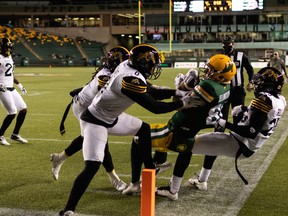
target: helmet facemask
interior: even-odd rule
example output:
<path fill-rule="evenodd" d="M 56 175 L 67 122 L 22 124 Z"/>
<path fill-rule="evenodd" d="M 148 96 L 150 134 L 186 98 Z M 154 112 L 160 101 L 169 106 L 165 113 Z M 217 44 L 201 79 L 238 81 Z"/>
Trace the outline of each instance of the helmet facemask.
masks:
<path fill-rule="evenodd" d="M 255 74 L 252 81 L 255 87 L 254 88 L 254 93 L 256 97 L 260 92 L 267 92 L 275 96 L 276 96 L 281 93 L 284 82 L 283 74 L 276 69 L 274 68 L 268 67 L 264 67 L 266 68 L 262 68 L 257 74 Z"/>
<path fill-rule="evenodd" d="M 114 71 L 119 64 L 124 61 L 128 59 L 129 52 L 126 48 L 122 47 L 119 46 L 119 47 L 112 48 L 108 53 L 107 58 L 107 66 L 110 70 L 111 72 L 115 72 Z"/>
<path fill-rule="evenodd" d="M 151 47 L 153 46 L 147 45 L 138 45 L 133 49 L 131 50 L 130 61 L 131 65 L 141 73 L 147 79 L 157 79 L 160 75 L 162 70 L 161 65 L 164 61 L 164 55 L 161 53 L 157 52 L 156 48 Z"/>

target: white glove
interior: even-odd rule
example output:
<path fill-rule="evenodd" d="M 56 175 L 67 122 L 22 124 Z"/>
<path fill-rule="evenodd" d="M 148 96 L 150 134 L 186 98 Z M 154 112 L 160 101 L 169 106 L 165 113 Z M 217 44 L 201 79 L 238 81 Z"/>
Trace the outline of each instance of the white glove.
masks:
<path fill-rule="evenodd" d="M 184 77 L 184 80 L 183 80 L 185 84 L 186 84 L 188 89 L 190 89 L 197 85 L 199 82 L 198 75 L 198 71 L 194 69 L 190 69 Z"/>
<path fill-rule="evenodd" d="M 220 117 L 219 115 L 216 115 L 212 116 L 208 116 L 206 119 L 206 125 L 211 125 L 218 129 L 223 128 L 225 128 L 226 124 L 226 120 L 225 120 L 221 118 Z"/>
<path fill-rule="evenodd" d="M 185 76 L 181 73 L 180 73 L 175 77 L 174 82 L 175 88 L 178 89 L 180 85 L 180 84 L 184 79 Z"/>
<path fill-rule="evenodd" d="M 2 92 L 6 92 L 7 90 L 6 86 L 5 86 L 2 84 L 0 84 L 0 91 Z"/>
<path fill-rule="evenodd" d="M 18 87 L 21 91 L 23 95 L 27 94 L 27 90 L 23 87 L 21 83 L 20 83 L 16 85 L 18 86 Z"/>
<path fill-rule="evenodd" d="M 183 97 L 189 93 L 191 91 L 185 91 L 177 89 L 176 88 L 175 95 L 176 96 Z"/>
<path fill-rule="evenodd" d="M 194 96 L 187 95 L 181 99 L 183 103 L 183 108 L 189 108 L 203 106 L 205 105 L 205 103 L 200 97 L 193 95 Z"/>
<path fill-rule="evenodd" d="M 250 92 L 254 89 L 254 86 L 252 82 L 248 82 L 248 84 L 246 85 L 246 89 L 249 93 Z"/>
<path fill-rule="evenodd" d="M 239 114 L 243 112 L 242 105 L 238 105 L 238 106 L 233 107 L 232 112 L 231 111 L 232 116 L 238 116 Z"/>

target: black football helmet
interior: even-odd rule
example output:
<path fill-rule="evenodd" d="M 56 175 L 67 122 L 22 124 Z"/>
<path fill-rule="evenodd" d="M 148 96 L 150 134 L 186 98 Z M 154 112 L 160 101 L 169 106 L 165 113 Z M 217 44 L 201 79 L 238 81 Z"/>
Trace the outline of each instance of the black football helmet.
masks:
<path fill-rule="evenodd" d="M 119 64 L 124 61 L 128 59 L 129 55 L 129 51 L 124 47 L 120 46 L 117 46 L 108 51 L 106 66 L 110 69 L 111 72 L 115 72 L 114 71 Z"/>
<path fill-rule="evenodd" d="M 13 51 L 14 47 L 14 45 L 10 40 L 9 38 L 2 38 L 2 40 L 0 44 L 1 50 L 1 54 L 6 57 L 11 55 Z"/>
<path fill-rule="evenodd" d="M 254 85 L 254 92 L 255 96 L 261 92 L 267 92 L 275 96 L 281 94 L 282 88 L 284 83 L 284 79 L 283 75 L 280 71 L 275 68 L 271 67 L 264 67 L 255 74 L 252 81 Z"/>
<path fill-rule="evenodd" d="M 162 69 L 160 66 L 164 61 L 164 57 L 163 53 L 159 53 L 157 49 L 154 47 L 148 44 L 141 44 L 134 47 L 130 50 L 129 62 L 132 67 L 136 69 L 147 79 L 156 79 L 160 76 Z"/>

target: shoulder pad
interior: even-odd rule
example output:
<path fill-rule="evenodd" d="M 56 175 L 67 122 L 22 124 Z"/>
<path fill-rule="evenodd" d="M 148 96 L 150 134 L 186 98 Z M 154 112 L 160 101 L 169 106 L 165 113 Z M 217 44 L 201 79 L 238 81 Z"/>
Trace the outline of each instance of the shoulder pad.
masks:
<path fill-rule="evenodd" d="M 129 76 L 125 77 L 123 77 L 122 84 L 122 88 L 127 91 L 131 91 L 139 93 L 143 93 L 147 92 L 147 84 L 141 79 L 137 77 Z"/>

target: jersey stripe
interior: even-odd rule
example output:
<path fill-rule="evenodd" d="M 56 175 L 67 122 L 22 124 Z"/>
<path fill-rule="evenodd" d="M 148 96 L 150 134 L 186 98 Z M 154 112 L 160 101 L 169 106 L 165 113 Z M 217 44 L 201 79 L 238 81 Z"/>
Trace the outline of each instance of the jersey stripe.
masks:
<path fill-rule="evenodd" d="M 196 92 L 207 101 L 210 103 L 211 102 L 214 100 L 214 97 L 207 93 L 201 86 L 197 85 L 195 88 Z"/>
<path fill-rule="evenodd" d="M 142 86 L 129 83 L 124 80 L 122 80 L 122 88 L 127 90 L 139 93 L 143 93 L 147 92 L 147 86 Z"/>
<path fill-rule="evenodd" d="M 101 88 L 105 85 L 107 81 L 105 79 L 105 81 L 98 78 L 98 84 Z"/>
<path fill-rule="evenodd" d="M 264 101 L 257 98 L 254 98 L 251 102 L 251 106 L 255 108 L 264 112 L 264 113 L 268 113 L 272 108 L 272 106 L 268 104 Z"/>

